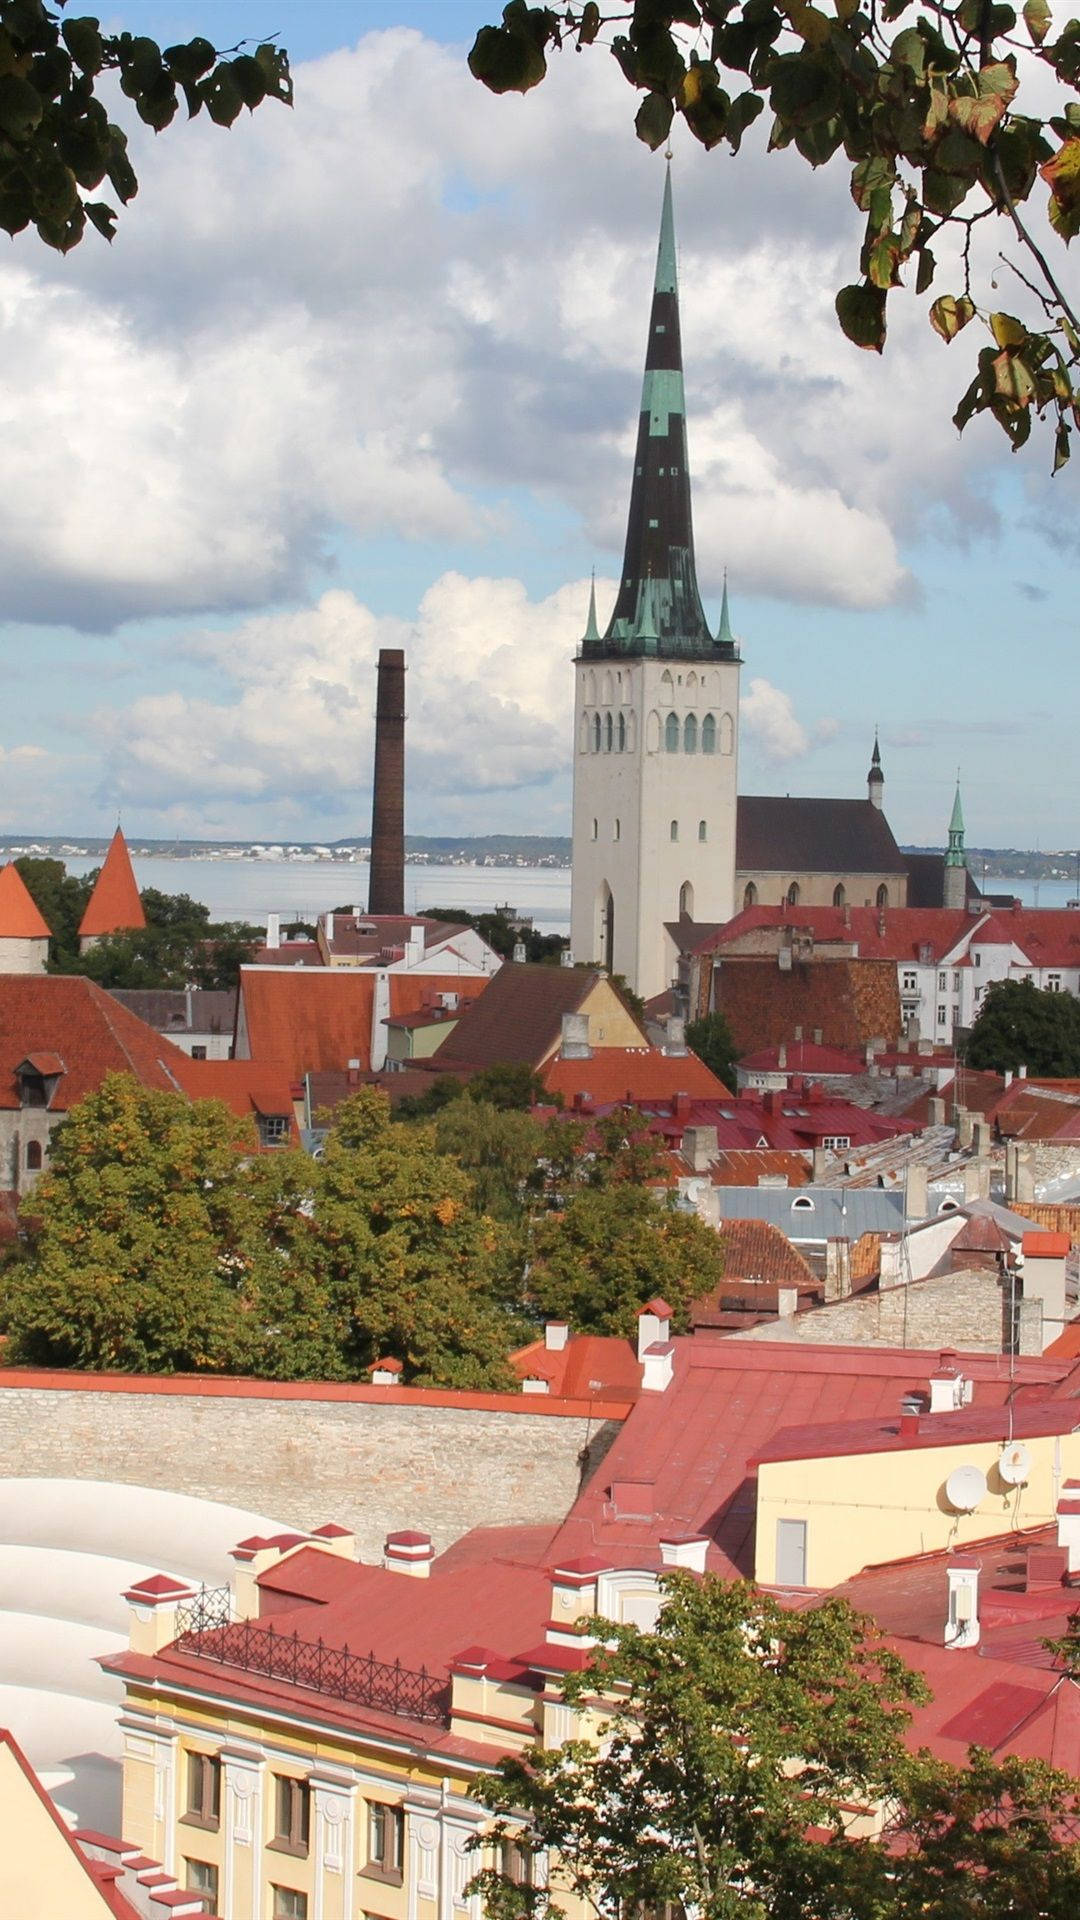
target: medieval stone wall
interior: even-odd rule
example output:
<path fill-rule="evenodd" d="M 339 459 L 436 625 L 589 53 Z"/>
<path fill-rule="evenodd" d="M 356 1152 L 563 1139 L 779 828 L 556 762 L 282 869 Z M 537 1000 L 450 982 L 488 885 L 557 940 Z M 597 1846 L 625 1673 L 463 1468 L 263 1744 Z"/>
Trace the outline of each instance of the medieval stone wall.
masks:
<path fill-rule="evenodd" d="M 398 1389 L 380 1401 L 375 1390 L 242 1384 L 230 1393 L 228 1384 L 133 1380 L 104 1388 L 81 1375 L 57 1386 L 60 1375 L 0 1374 L 0 1478 L 75 1478 L 165 1489 L 259 1511 L 301 1531 L 331 1520 L 355 1530 L 363 1559 L 376 1559 L 388 1532 L 408 1527 L 428 1531 L 439 1551 L 476 1525 L 555 1523 L 568 1511 L 585 1474 L 595 1469 L 619 1427 L 606 1408 L 590 1414 L 586 1403 L 564 1403 L 579 1411 L 518 1410 L 490 1395 L 411 1395 Z"/>
<path fill-rule="evenodd" d="M 1006 1307 L 998 1275 L 985 1271 L 969 1270 L 853 1297 L 781 1320 L 771 1321 L 731 1337 L 741 1340 L 773 1340 L 840 1345 L 892 1346 L 925 1349 L 953 1347 L 960 1351 L 1000 1353 L 1004 1344 Z M 1025 1350 L 1041 1352 L 1041 1345 L 1023 1345 Z"/>

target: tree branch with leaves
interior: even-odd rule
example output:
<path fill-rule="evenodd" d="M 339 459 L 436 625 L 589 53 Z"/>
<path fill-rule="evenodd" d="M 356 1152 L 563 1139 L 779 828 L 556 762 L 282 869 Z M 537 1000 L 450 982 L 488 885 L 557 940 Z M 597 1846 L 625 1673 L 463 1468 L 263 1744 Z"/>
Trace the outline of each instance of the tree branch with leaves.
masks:
<path fill-rule="evenodd" d="M 960 239 L 961 288 L 937 293 L 929 322 L 946 343 L 975 321 L 990 337 L 977 354 L 976 371 L 953 416 L 958 430 L 983 411 L 997 422 L 1016 451 L 1029 439 L 1034 418 L 1048 423 L 1055 473 L 1069 460 L 1071 430 L 1080 424 L 1080 302 L 1068 292 L 1051 247 L 1080 233 L 1080 22 L 1072 17 L 1055 33 L 1049 0 L 1026 0 L 1022 17 L 1000 0 L 940 0 L 923 14 L 914 0 L 750 0 L 609 0 L 605 12 L 592 0 L 555 9 L 511 0 L 499 25 L 481 27 L 468 60 L 473 74 L 496 93 L 526 92 L 544 80 L 550 51 L 606 44 L 630 86 L 643 95 L 634 120 L 638 137 L 654 150 L 668 140 L 676 114 L 707 150 L 725 144 L 733 155 L 767 104 L 772 111 L 768 150 L 792 148 L 814 169 L 842 152 L 851 163 L 851 198 L 865 219 L 856 276 L 835 295 L 839 324 L 855 346 L 881 353 L 886 345 L 888 302 L 908 275 L 920 295 L 939 285 L 937 252 L 952 229 Z M 1023 314 L 1000 311 L 990 289 L 973 287 L 971 246 L 973 227 L 990 218 L 1007 228 L 1023 263 L 998 256 L 1015 280 Z M 1044 246 L 1025 210 L 1029 202 L 1050 227 Z M 1057 93 L 1049 112 L 1034 105 L 1049 88 Z"/>

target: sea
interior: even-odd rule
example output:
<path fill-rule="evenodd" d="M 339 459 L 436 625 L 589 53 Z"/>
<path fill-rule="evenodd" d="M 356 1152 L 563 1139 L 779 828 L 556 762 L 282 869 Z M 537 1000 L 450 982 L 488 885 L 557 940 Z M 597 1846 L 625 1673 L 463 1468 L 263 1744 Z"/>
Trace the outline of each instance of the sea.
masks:
<path fill-rule="evenodd" d="M 285 920 L 313 921 L 319 913 L 352 905 L 366 908 L 369 872 L 368 862 L 238 857 L 179 858 L 136 855 L 132 861 L 138 885 L 189 896 L 207 906 L 214 920 L 265 924 L 268 913 L 277 913 Z M 405 912 L 418 914 L 434 906 L 478 914 L 504 905 L 530 920 L 538 932 L 568 935 L 570 923 L 570 868 L 510 867 L 427 863 L 405 865 Z M 102 856 L 65 858 L 70 873 L 80 876 L 100 866 Z"/>
<path fill-rule="evenodd" d="M 171 893 L 184 893 L 207 906 L 213 919 L 264 924 L 269 913 L 310 922 L 321 912 L 352 905 L 366 906 L 369 868 L 366 862 L 240 857 L 173 858 L 166 856 L 135 856 L 133 862 L 138 884 Z M 425 863 L 405 865 L 405 911 L 419 913 L 436 906 L 477 913 L 505 905 L 530 920 L 538 932 L 568 935 L 570 923 L 570 869 L 564 868 Z M 1077 894 L 1076 881 L 989 876 L 984 883 L 988 892 L 1017 895 L 1026 906 L 1063 907 Z M 68 857 L 67 870 L 80 876 L 100 865 L 100 855 L 92 858 Z"/>

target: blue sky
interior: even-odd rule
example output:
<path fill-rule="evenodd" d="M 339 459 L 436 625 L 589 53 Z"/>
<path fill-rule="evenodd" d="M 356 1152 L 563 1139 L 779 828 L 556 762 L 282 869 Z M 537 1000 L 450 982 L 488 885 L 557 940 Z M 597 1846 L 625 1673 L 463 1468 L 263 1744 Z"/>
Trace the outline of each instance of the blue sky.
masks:
<path fill-rule="evenodd" d="M 549 82 L 526 100 L 493 100 L 469 78 L 462 50 L 494 9 L 481 0 L 288 0 L 286 5 L 132 3 L 109 19 L 167 40 L 205 31 L 222 46 L 277 28 L 296 66 L 295 113 L 268 105 L 230 131 L 178 124 L 157 140 L 128 123 L 142 185 L 110 251 L 93 236 L 64 262 L 25 236 L 0 251 L 0 323 L 8 381 L 0 409 L 0 569 L 5 579 L 5 697 L 0 730 L 0 831 L 102 831 L 120 810 L 133 833 L 258 837 L 352 835 L 368 821 L 373 660 L 380 644 L 405 644 L 410 661 L 410 824 L 415 831 L 566 830 L 569 816 L 569 666 L 594 565 L 602 611 L 619 563 L 663 168 L 632 139 L 632 99 L 605 52 L 557 58 Z M 1080 841 L 1080 786 L 1073 740 L 1080 602 L 1075 588 L 1080 460 L 1051 485 L 1043 448 L 1014 457 L 982 422 L 959 441 L 947 419 L 969 375 L 963 342 L 945 350 L 913 297 L 899 308 L 884 362 L 856 353 L 836 331 L 831 294 L 854 271 L 859 236 L 842 165 L 816 175 L 757 140 L 734 162 L 679 139 L 674 169 L 699 567 L 714 612 L 726 566 L 745 659 L 740 781 L 745 791 L 861 793 L 876 723 L 880 726 L 890 820 L 902 840 L 941 840 L 959 765 L 971 843 L 1070 846 Z"/>

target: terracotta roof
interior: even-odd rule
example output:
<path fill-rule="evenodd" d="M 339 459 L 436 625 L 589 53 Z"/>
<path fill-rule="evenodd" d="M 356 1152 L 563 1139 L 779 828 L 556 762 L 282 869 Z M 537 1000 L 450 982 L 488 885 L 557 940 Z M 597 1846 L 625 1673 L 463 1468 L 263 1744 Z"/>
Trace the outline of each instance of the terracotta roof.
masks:
<path fill-rule="evenodd" d="M 560 1043 L 563 1014 L 578 1012 L 584 1000 L 602 978 L 600 971 L 519 963 L 506 964 L 492 978 L 481 998 L 473 1004 L 436 1052 L 437 1066 L 464 1066 L 480 1068 L 511 1062 L 538 1069 Z"/>
<path fill-rule="evenodd" d="M 322 954 L 317 941 L 283 939 L 277 947 L 264 946 L 256 949 L 249 964 L 256 966 L 283 967 L 306 967 L 321 968 L 324 964 Z"/>
<path fill-rule="evenodd" d="M 856 947 L 859 957 L 917 961 L 921 946 L 929 946 L 933 962 L 950 951 L 976 923 L 965 910 L 959 909 L 792 907 L 758 906 L 745 910 L 714 932 L 703 931 L 703 938 L 694 951 L 724 951 L 749 934 L 788 928 L 812 934 L 816 944 Z"/>
<path fill-rule="evenodd" d="M 306 1073 L 346 1071 L 351 1060 L 357 1060 L 362 1074 L 370 1070 L 372 1025 L 377 990 L 384 981 L 391 1013 L 409 1013 L 435 1001 L 441 993 L 456 993 L 466 1000 L 491 988 L 483 977 L 429 974 L 384 975 L 373 969 L 341 967 L 312 969 L 242 966 L 240 973 L 240 992 L 250 1058 L 280 1065 L 291 1081 L 300 1081 Z"/>
<path fill-rule="evenodd" d="M 183 1089 L 192 1099 L 210 1099 L 223 1102 L 238 1117 L 287 1117 L 292 1142 L 299 1145 L 299 1133 L 295 1123 L 292 1084 L 284 1068 L 276 1064 L 250 1060 L 202 1061 L 184 1057 L 184 1064 L 174 1070 Z"/>
<path fill-rule="evenodd" d="M 578 1100 L 599 1104 L 667 1101 L 682 1093 L 695 1100 L 724 1100 L 730 1098 L 724 1085 L 693 1052 L 672 1056 L 654 1048 L 616 1048 L 596 1047 L 589 1058 L 580 1059 L 556 1057 L 543 1069 L 542 1077 L 548 1093 L 561 1094 L 568 1107 Z"/>
<path fill-rule="evenodd" d="M 896 843 L 883 811 L 866 799 L 805 798 L 785 796 L 739 796 L 737 807 L 736 864 L 738 874 L 778 870 L 788 874 L 823 873 L 907 875 L 907 864 Z"/>
<path fill-rule="evenodd" d="M 147 925 L 126 842 L 118 825 L 78 928 L 79 937 L 99 937 L 118 932 L 142 929 Z"/>
<path fill-rule="evenodd" d="M 549 1350 L 542 1338 L 518 1350 L 509 1357 L 517 1379 L 544 1378 L 550 1393 L 573 1398 L 611 1396 L 620 1403 L 636 1400 L 641 1390 L 641 1367 L 633 1342 L 624 1338 L 578 1334 L 571 1336 L 562 1350 Z"/>
<path fill-rule="evenodd" d="M 805 1152 L 774 1149 L 732 1149 L 721 1150 L 708 1169 L 708 1177 L 715 1186 L 757 1186 L 764 1179 L 794 1187 L 808 1184 L 813 1176 L 810 1161 Z"/>
<path fill-rule="evenodd" d="M 327 939 L 327 915 L 320 916 L 320 931 L 330 953 L 362 957 L 377 965 L 381 952 L 405 948 L 413 928 L 423 928 L 427 952 L 447 943 L 467 929 L 467 923 L 446 922 L 419 915 L 378 915 L 342 913 L 334 912 L 333 917 L 333 938 Z"/>
<path fill-rule="evenodd" d="M 97 1089 L 109 1072 L 130 1072 L 146 1087 L 174 1091 L 181 1085 L 180 1072 L 191 1063 L 183 1053 L 121 1006 L 110 994 L 83 976 L 0 975 L 0 1107 L 14 1108 L 20 1104 L 15 1069 L 32 1054 L 58 1054 L 64 1069 L 50 1103 L 51 1111 L 66 1111 L 86 1094 Z"/>
<path fill-rule="evenodd" d="M 0 870 L 0 939 L 49 939 L 52 932 L 40 912 L 14 863 L 9 861 Z"/>
<path fill-rule="evenodd" d="M 728 1280 L 743 1279 L 756 1282 L 767 1282 L 786 1287 L 815 1284 L 814 1276 L 807 1262 L 778 1228 L 766 1220 L 726 1220 L 719 1230 L 724 1259 L 724 1281 L 719 1284 L 721 1292 Z M 712 1293 L 695 1302 L 691 1311 L 696 1323 L 705 1317 L 700 1310 L 713 1298 Z"/>

